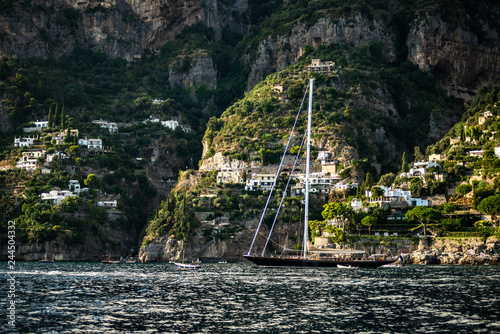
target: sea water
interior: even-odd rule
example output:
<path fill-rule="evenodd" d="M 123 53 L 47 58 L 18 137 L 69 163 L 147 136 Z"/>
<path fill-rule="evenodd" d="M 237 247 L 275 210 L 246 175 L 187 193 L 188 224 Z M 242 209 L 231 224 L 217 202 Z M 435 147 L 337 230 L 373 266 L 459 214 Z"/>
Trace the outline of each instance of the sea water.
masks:
<path fill-rule="evenodd" d="M 325 268 L 321 269 L 262 268 L 249 263 L 227 264 L 203 264 L 199 270 L 179 270 L 169 263 L 129 264 L 74 263 L 57 262 L 50 264 L 18 261 L 13 269 L 2 266 L 0 278 L 6 287 L 9 277 L 15 277 L 15 327 L 9 321 L 5 306 L 0 313 L 0 330 L 7 332 L 32 333 L 128 333 L 134 332 L 183 333 L 500 333 L 500 266 L 433 266 L 411 265 L 400 268 L 354 269 Z M 7 287 L 0 299 L 7 300 Z"/>

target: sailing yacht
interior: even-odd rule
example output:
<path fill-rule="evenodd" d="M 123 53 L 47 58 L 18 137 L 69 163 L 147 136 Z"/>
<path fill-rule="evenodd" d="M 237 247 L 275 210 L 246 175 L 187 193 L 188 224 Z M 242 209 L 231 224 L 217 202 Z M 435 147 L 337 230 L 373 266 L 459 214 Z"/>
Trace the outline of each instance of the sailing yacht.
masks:
<path fill-rule="evenodd" d="M 248 260 L 259 266 L 278 267 L 336 267 L 340 266 L 363 267 L 378 267 L 395 262 L 398 258 L 355 258 L 354 253 L 359 255 L 366 252 L 355 250 L 313 250 L 308 248 L 309 234 L 309 191 L 310 186 L 309 177 L 310 172 L 311 130 L 312 109 L 313 101 L 313 87 L 314 79 L 310 79 L 309 86 L 309 92 L 307 122 L 306 149 L 305 188 L 305 197 L 303 244 L 302 250 L 300 255 L 292 256 L 264 256 L 264 251 L 259 255 L 253 255 L 252 251 L 254 243 L 262 222 L 265 213 L 263 213 L 258 225 L 255 235 L 249 250 L 243 257 Z M 281 164 L 277 172 L 277 177 L 280 171 Z M 274 188 L 272 188 L 269 197 L 270 198 Z M 265 212 L 267 208 L 269 201 L 263 211 Z"/>

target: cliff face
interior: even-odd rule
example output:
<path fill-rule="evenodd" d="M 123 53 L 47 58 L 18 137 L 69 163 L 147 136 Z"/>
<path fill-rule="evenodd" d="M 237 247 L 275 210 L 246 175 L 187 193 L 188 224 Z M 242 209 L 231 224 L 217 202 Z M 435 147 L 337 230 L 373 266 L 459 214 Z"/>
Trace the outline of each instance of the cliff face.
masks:
<path fill-rule="evenodd" d="M 101 1 L 79 0 L 36 0 L 15 2 L 13 9 L 4 13 L 0 25 L 0 52 L 15 57 L 56 57 L 70 53 L 76 46 L 101 51 L 112 57 L 121 57 L 129 60 L 140 59 L 144 54 L 156 52 L 168 41 L 172 40 L 185 26 L 200 23 L 213 29 L 216 40 L 221 40 L 224 30 L 245 36 L 250 27 L 248 0 L 221 1 L 201 0 L 180 1 L 176 0 L 111 0 Z M 397 50 L 408 49 L 407 59 L 424 70 L 433 72 L 439 85 L 451 95 L 469 100 L 477 91 L 479 87 L 500 74 L 500 57 L 499 16 L 500 8 L 498 4 L 482 1 L 477 5 L 485 7 L 480 17 L 466 17 L 470 23 L 450 23 L 442 19 L 440 14 L 422 12 L 403 29 L 409 32 L 404 46 L 398 45 L 404 38 L 392 20 L 400 8 L 396 6 L 382 15 L 367 15 L 359 13 L 334 19 L 322 17 L 312 27 L 300 22 L 296 23 L 289 34 L 264 39 L 257 48 L 255 58 L 249 54 L 245 55 L 252 68 L 247 81 L 247 90 L 251 89 L 267 74 L 285 69 L 303 55 L 306 45 L 316 48 L 323 44 L 346 42 L 359 46 L 377 42 L 383 43 L 383 56 L 390 62 L 402 56 Z M 480 29 L 474 28 L 479 23 Z"/>
<path fill-rule="evenodd" d="M 317 23 L 310 27 L 303 24 L 296 25 L 292 30 L 291 34 L 274 38 L 271 37 L 260 43 L 257 53 L 257 58 L 252 67 L 248 80 L 247 89 L 249 90 L 259 83 L 262 77 L 274 72 L 283 70 L 288 66 L 293 64 L 303 55 L 306 44 L 315 48 L 323 44 L 338 43 L 346 42 L 354 45 L 359 46 L 373 42 L 381 42 L 383 45 L 383 54 L 390 62 L 396 59 L 396 50 L 394 41 L 394 37 L 387 25 L 382 22 L 375 19 L 370 20 L 361 15 L 356 15 L 352 20 L 348 21 L 345 17 L 333 22 L 327 18 L 319 19 Z"/>
<path fill-rule="evenodd" d="M 489 82 L 500 74 L 500 41 L 499 32 L 485 22 L 481 22 L 482 32 L 484 40 L 480 41 L 480 37 L 465 27 L 460 25 L 453 26 L 439 18 L 421 14 L 425 17 L 420 17 L 415 20 L 407 39 L 408 59 L 419 66 L 423 71 L 429 71 L 433 73 L 439 86 L 446 90 L 449 95 L 461 98 L 467 101 L 471 100 L 481 86 Z"/>
<path fill-rule="evenodd" d="M 182 31 L 185 26 L 200 22 L 206 26 L 213 28 L 216 39 L 222 38 L 222 29 L 228 29 L 243 34 L 249 29 L 241 23 L 249 20 L 236 20 L 236 17 L 246 17 L 248 10 L 247 0 L 223 2 L 205 0 L 173 1 L 162 0 L 158 1 L 118 0 L 97 1 L 81 0 L 77 1 L 69 0 L 34 1 L 20 1 L 15 3 L 12 10 L 5 14 L 0 22 L 0 31 L 3 38 L 0 41 L 0 51 L 13 57 L 40 57 L 59 56 L 70 53 L 77 46 L 105 52 L 108 56 L 124 58 L 128 60 L 140 59 L 145 52 L 154 52 Z"/>
<path fill-rule="evenodd" d="M 408 49 L 408 60 L 419 66 L 421 70 L 433 73 L 436 79 L 436 83 L 451 95 L 470 101 L 480 87 L 500 74 L 500 37 L 498 13 L 500 8 L 492 5 L 491 15 L 495 24 L 490 25 L 480 20 L 481 32 L 474 32 L 465 24 L 451 24 L 444 21 L 439 16 L 422 13 L 409 24 L 409 31 L 404 48 Z M 373 42 L 380 42 L 383 46 L 383 55 L 389 61 L 394 61 L 398 57 L 397 44 L 398 33 L 385 21 L 375 18 L 370 19 L 360 13 L 349 20 L 342 18 L 334 22 L 324 17 L 311 27 L 301 24 L 295 26 L 290 35 L 269 38 L 260 43 L 257 53 L 257 59 L 252 65 L 252 69 L 248 79 L 247 89 L 249 90 L 259 82 L 262 77 L 275 71 L 279 71 L 296 62 L 304 53 L 305 46 L 309 45 L 315 48 L 323 44 L 347 42 L 355 46 L 368 45 Z"/>

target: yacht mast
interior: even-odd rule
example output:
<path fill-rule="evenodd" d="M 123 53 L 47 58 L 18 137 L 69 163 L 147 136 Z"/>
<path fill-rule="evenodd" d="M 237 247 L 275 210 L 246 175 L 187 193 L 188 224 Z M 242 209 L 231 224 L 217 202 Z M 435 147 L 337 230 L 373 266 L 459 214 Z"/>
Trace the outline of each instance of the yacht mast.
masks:
<path fill-rule="evenodd" d="M 308 248 L 307 246 L 308 242 L 308 226 L 309 216 L 308 218 L 309 210 L 309 184 L 310 162 L 310 153 L 311 131 L 312 106 L 313 90 L 313 83 L 314 79 L 310 79 L 308 108 L 307 127 L 306 152 L 306 160 L 305 183 L 305 199 L 304 228 L 303 251 L 303 256 L 307 258 Z"/>

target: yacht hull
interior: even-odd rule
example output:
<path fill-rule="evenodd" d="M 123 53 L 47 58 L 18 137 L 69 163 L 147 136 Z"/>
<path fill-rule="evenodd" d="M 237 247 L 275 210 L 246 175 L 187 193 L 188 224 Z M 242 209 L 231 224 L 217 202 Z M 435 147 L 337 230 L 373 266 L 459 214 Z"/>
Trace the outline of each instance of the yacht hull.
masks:
<path fill-rule="evenodd" d="M 382 260 L 375 260 L 337 259 L 333 258 L 313 259 L 307 259 L 295 257 L 288 258 L 272 257 L 254 256 L 244 255 L 244 258 L 259 266 L 270 267 L 302 267 L 307 268 L 330 267 L 337 267 L 337 265 L 347 266 L 351 265 L 352 266 L 361 267 L 374 268 L 395 262 L 398 259 Z"/>

